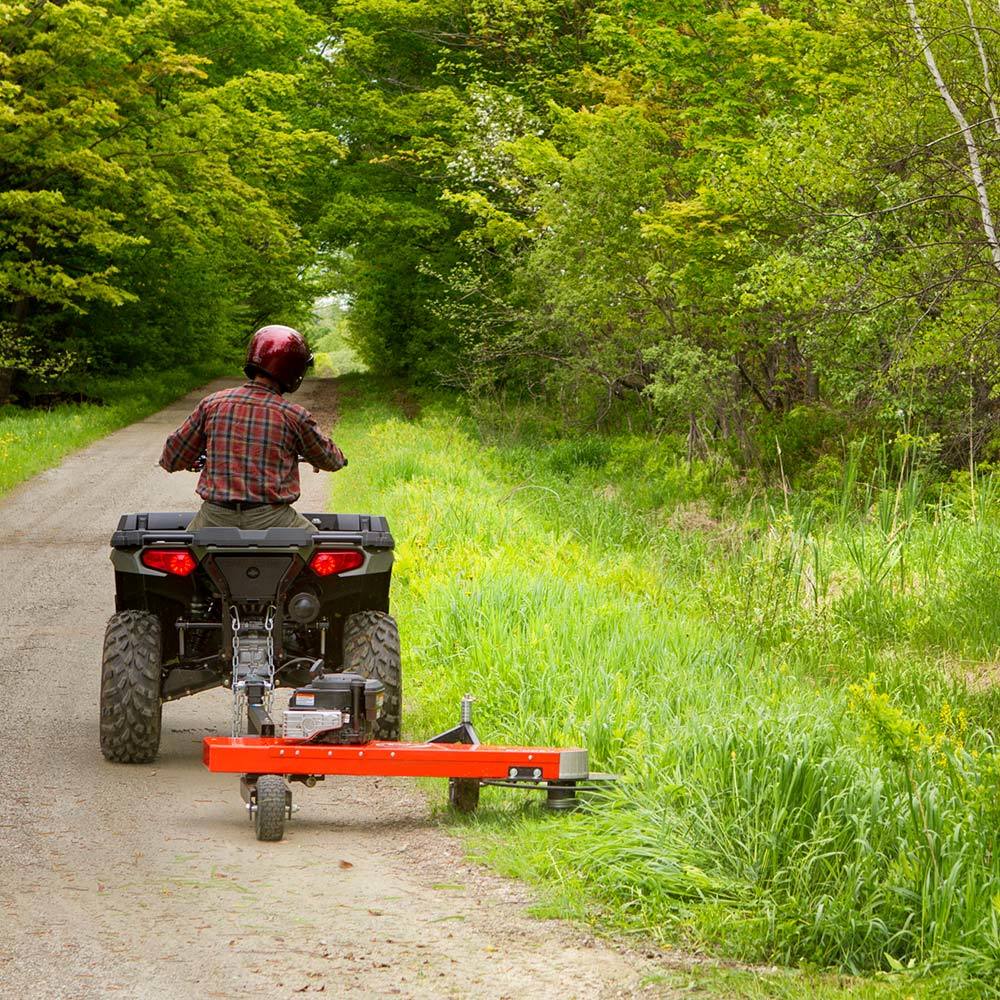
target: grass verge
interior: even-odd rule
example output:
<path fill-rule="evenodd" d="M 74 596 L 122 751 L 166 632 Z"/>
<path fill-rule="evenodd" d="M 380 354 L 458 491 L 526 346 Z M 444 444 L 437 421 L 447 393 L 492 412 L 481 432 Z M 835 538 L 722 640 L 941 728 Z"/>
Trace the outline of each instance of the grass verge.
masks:
<path fill-rule="evenodd" d="M 714 968 L 678 973 L 722 996 L 997 996 L 1000 977 L 1000 765 L 993 736 L 1000 714 L 991 672 L 1000 655 L 1000 613 L 992 554 L 1000 545 L 1000 508 L 985 485 L 973 510 L 920 506 L 902 490 L 874 486 L 864 504 L 823 520 L 805 505 L 795 510 L 753 505 L 738 517 L 705 504 L 707 470 L 688 466 L 646 438 L 543 438 L 521 430 L 489 431 L 447 400 L 422 400 L 422 407 L 393 405 L 393 388 L 369 376 L 345 377 L 338 440 L 352 462 L 334 481 L 334 506 L 387 513 L 399 541 L 393 596 L 406 650 L 408 734 L 426 734 L 451 724 L 462 692 L 476 693 L 481 730 L 490 740 L 588 746 L 594 767 L 623 774 L 619 788 L 596 808 L 553 818 L 497 790 L 466 828 L 474 848 L 503 871 L 547 885 L 548 913 L 586 916 L 606 927 L 742 962 L 837 971 L 858 978 Z"/>
<path fill-rule="evenodd" d="M 87 385 L 87 393 L 102 403 L 63 404 L 49 409 L 26 410 L 13 406 L 0 406 L 0 496 L 25 479 L 57 464 L 68 454 L 117 429 L 144 417 L 220 374 L 219 366 L 215 365 L 186 370 L 152 374 L 140 374 L 118 379 L 94 379 Z"/>

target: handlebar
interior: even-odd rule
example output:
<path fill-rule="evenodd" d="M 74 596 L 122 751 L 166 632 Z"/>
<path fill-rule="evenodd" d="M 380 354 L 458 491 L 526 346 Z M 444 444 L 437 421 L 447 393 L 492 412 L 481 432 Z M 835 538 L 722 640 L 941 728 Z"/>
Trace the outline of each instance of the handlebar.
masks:
<path fill-rule="evenodd" d="M 200 472 L 204 469 L 207 461 L 207 455 L 203 452 L 187 469 L 187 471 Z M 303 456 L 299 456 L 299 462 L 309 461 Z M 348 461 L 345 456 L 342 468 L 347 467 Z M 315 471 L 321 471 L 314 466 Z"/>

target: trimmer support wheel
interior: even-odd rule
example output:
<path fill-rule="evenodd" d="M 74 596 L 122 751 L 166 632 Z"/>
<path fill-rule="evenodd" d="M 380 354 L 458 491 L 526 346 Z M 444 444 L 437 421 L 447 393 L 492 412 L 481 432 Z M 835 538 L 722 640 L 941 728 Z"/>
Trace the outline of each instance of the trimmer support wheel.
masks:
<path fill-rule="evenodd" d="M 250 797 L 250 808 L 254 824 L 256 840 L 275 842 L 283 839 L 285 820 L 291 816 L 291 792 L 281 775 L 268 774 L 259 776 L 256 781 Z"/>
<path fill-rule="evenodd" d="M 480 781 L 476 779 L 450 778 L 448 786 L 448 797 L 449 803 L 458 813 L 469 814 L 477 809 L 480 797 Z"/>

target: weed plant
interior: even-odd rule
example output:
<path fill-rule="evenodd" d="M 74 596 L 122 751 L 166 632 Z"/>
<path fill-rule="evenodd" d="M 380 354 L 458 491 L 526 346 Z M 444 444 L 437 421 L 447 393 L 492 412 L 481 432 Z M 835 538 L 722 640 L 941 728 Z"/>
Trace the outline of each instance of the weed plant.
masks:
<path fill-rule="evenodd" d="M 842 497 L 815 507 L 797 496 L 728 506 L 717 470 L 637 436 L 552 440 L 482 429 L 451 402 L 427 400 L 417 421 L 393 411 L 386 388 L 369 377 L 352 376 L 336 437 L 352 463 L 334 482 L 334 507 L 386 512 L 399 542 L 393 594 L 406 652 L 407 733 L 416 737 L 451 725 L 462 693 L 474 692 L 481 729 L 489 740 L 587 746 L 595 769 L 617 771 L 623 781 L 598 807 L 551 819 L 499 790 L 488 796 L 476 830 L 501 868 L 545 880 L 570 900 L 585 894 L 607 922 L 744 960 L 890 974 L 914 970 L 948 984 L 947 995 L 995 996 L 1000 975 L 1000 762 L 993 739 L 998 721 L 1000 610 L 996 589 L 1000 505 L 991 481 L 959 501 L 922 488 L 916 474 L 898 478 L 887 466 L 868 483 L 845 469 Z"/>

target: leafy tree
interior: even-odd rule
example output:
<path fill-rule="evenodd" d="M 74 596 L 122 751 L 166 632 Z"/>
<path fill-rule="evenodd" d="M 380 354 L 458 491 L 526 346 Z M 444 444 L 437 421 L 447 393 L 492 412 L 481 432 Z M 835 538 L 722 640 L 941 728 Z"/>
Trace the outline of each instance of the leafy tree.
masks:
<path fill-rule="evenodd" d="M 697 435 L 726 434 L 745 442 L 762 417 L 769 426 L 802 405 L 833 407 L 897 425 L 900 411 L 943 432 L 953 451 L 964 436 L 984 440 L 995 411 L 997 276 L 988 221 L 1000 134 L 994 91 L 998 10 L 978 0 L 879 0 L 860 6 L 834 0 L 781 4 L 603 2 L 583 5 L 369 0 L 333 9 L 334 130 L 349 146 L 320 238 L 342 255 L 342 287 L 354 296 L 353 333 L 373 363 L 468 386 L 502 385 L 552 394 L 576 412 L 599 417 L 620 399 L 638 398 Z"/>
<path fill-rule="evenodd" d="M 259 319 L 298 317 L 312 295 L 299 276 L 313 255 L 300 229 L 316 211 L 310 172 L 324 174 L 339 145 L 329 132 L 308 125 L 307 89 L 320 57 L 312 50 L 322 33 L 322 24 L 290 0 L 170 0 L 136 3 L 78 0 L 63 5 L 39 0 L 33 3 L 0 3 L 2 120 L 0 124 L 0 306 L 8 342 L 17 345 L 0 356 L 0 366 L 46 372 L 59 357 L 106 366 L 181 362 L 223 350 Z"/>
<path fill-rule="evenodd" d="M 982 0 L 795 0 L 782 4 L 628 0 L 209 0 L 0 2 L 0 220 L 0 396 L 13 368 L 55 378 L 75 367 L 170 363 L 227 349 L 262 319 L 302 320 L 317 292 L 349 298 L 350 336 L 371 366 L 462 386 L 545 394 L 567 414 L 600 421 L 614 408 L 642 406 L 698 443 L 713 435 L 734 438 L 751 461 L 756 427 L 780 428 L 787 415 L 817 407 L 894 429 L 919 423 L 942 437 L 944 458 L 954 461 L 985 444 L 997 413 L 999 252 L 996 235 L 1000 10 Z"/>

